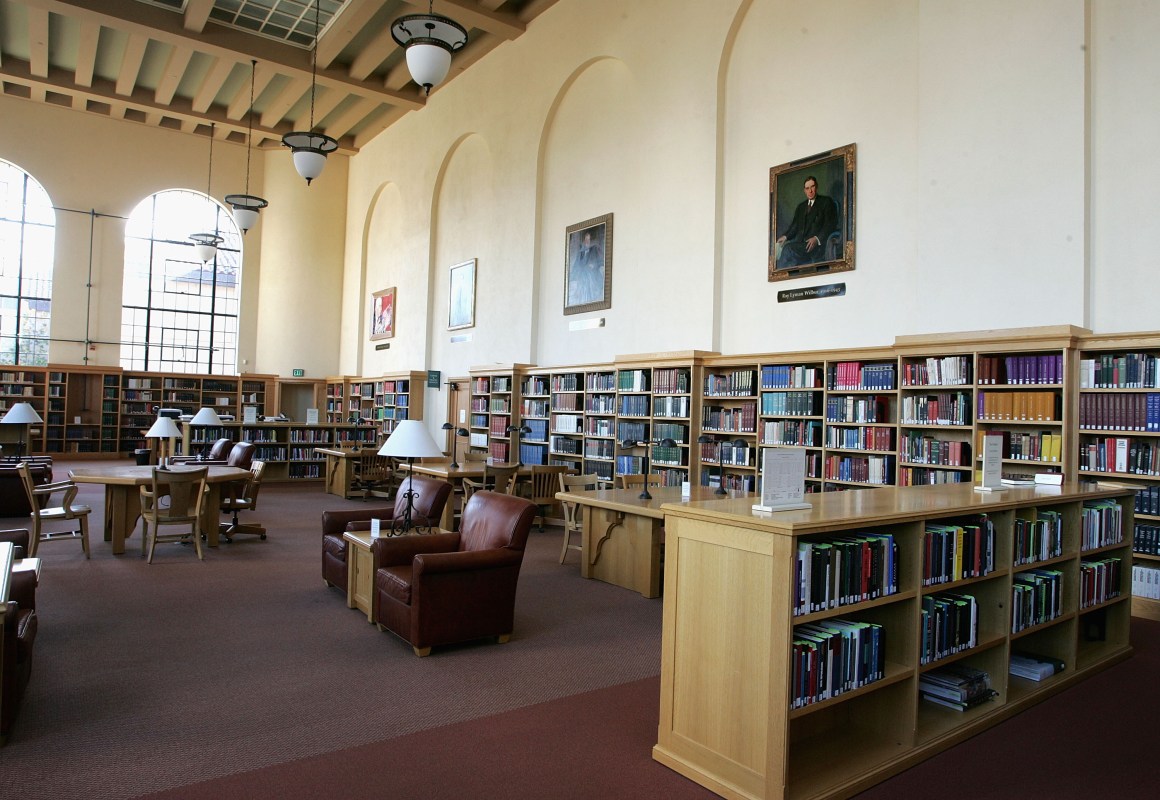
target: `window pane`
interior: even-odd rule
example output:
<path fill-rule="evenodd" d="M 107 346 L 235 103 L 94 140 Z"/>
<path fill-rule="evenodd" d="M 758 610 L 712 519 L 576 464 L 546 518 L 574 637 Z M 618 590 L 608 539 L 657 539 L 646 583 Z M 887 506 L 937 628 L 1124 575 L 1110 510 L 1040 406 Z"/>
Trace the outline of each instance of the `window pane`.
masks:
<path fill-rule="evenodd" d="M 0 328 L 0 358 L 11 364 L 44 365 L 48 360 L 55 230 L 55 213 L 48 195 L 40 184 L 16 165 L 0 159 L 0 312 L 3 318 Z"/>

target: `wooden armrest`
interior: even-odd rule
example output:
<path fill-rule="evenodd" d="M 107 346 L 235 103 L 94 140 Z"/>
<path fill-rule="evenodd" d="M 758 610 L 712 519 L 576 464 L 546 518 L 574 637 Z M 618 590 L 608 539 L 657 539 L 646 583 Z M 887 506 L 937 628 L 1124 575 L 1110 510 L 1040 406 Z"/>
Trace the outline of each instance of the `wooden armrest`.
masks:
<path fill-rule="evenodd" d="M 33 494 L 46 494 L 76 486 L 71 480 L 67 481 L 61 481 L 50 483 L 42 484 L 34 486 Z"/>

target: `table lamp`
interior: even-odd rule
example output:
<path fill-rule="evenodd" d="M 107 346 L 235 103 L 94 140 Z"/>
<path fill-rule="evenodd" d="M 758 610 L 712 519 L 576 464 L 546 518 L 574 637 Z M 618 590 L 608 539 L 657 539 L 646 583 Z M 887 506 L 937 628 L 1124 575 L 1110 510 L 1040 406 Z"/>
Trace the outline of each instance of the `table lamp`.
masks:
<path fill-rule="evenodd" d="M 420 420 L 402 420 L 379 450 L 379 455 L 407 459 L 410 474 L 414 474 L 412 469 L 414 459 L 426 457 L 440 458 L 444 455 Z M 408 482 L 408 490 L 402 494 L 406 502 L 401 524 L 397 517 L 392 520 L 392 536 L 409 532 L 412 527 L 412 514 L 415 497 L 417 493 Z"/>
<path fill-rule="evenodd" d="M 202 407 L 192 418 L 188 424 L 191 426 L 201 426 L 205 427 L 222 425 L 222 421 L 213 408 L 209 407 Z M 204 458 L 210 447 L 208 438 L 202 442 L 203 445 L 202 450 L 198 455 L 199 460 Z"/>
<path fill-rule="evenodd" d="M 452 459 L 449 465 L 452 468 L 457 468 L 460 466 L 457 462 L 457 442 L 455 437 L 459 437 L 468 438 L 470 434 L 468 430 L 462 427 L 456 428 L 449 422 L 442 424 L 442 430 L 447 431 L 453 431 L 451 442 L 452 454 Z"/>
<path fill-rule="evenodd" d="M 517 466 L 522 466 L 522 455 L 520 451 L 520 440 L 523 434 L 528 434 L 532 432 L 530 427 L 526 425 L 507 425 L 506 432 L 510 434 L 515 434 L 515 447 L 517 455 Z"/>
<path fill-rule="evenodd" d="M 15 424 L 23 426 L 18 443 L 17 457 L 22 457 L 24 453 L 25 440 L 29 437 L 29 426 L 33 424 L 42 424 L 43 420 L 29 402 L 18 402 L 10 408 L 0 420 L 1 424 Z"/>
<path fill-rule="evenodd" d="M 168 457 L 172 455 L 172 446 L 167 447 L 167 443 L 172 442 L 173 439 L 181 438 L 181 431 L 171 417 L 158 417 L 149 430 L 145 434 L 146 438 L 158 439 L 159 469 L 168 470 Z"/>
<path fill-rule="evenodd" d="M 645 469 L 645 476 L 643 489 L 638 499 L 650 500 L 653 499 L 649 489 L 649 478 L 651 470 L 651 453 L 647 450 L 647 446 L 651 445 L 656 446 L 675 447 L 679 445 L 674 439 L 666 437 L 664 438 L 655 439 L 644 441 L 640 441 L 633 439 L 625 439 L 620 442 L 621 446 L 627 449 L 639 446 L 646 446 Z"/>

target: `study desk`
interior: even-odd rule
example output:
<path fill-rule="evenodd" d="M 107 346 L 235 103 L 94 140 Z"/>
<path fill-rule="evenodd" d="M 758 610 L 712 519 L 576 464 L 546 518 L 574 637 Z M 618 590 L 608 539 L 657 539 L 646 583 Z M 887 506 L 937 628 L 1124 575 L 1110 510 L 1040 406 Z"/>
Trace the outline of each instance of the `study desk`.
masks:
<path fill-rule="evenodd" d="M 350 496 L 357 466 L 365 450 L 357 448 L 315 448 L 314 453 L 325 457 L 325 492 L 345 499 Z"/>
<path fill-rule="evenodd" d="M 649 487 L 652 500 L 640 499 L 641 487 L 625 489 L 605 489 L 559 492 L 554 497 L 561 502 L 570 502 L 584 507 L 583 518 L 581 576 L 600 580 L 638 592 L 647 598 L 659 597 L 661 592 L 661 549 L 664 542 L 664 512 L 660 509 L 663 504 L 744 496 L 736 492 L 718 496 L 714 487 L 692 486 L 689 498 L 682 498 L 680 487 Z"/>
<path fill-rule="evenodd" d="M 452 467 L 449 460 L 414 463 L 413 471 L 419 474 L 438 478 L 452 484 L 458 490 L 464 478 L 475 479 L 482 479 L 484 475 L 485 462 L 468 462 Z M 439 528 L 446 530 L 454 530 L 455 509 L 452 496 L 445 505 Z M 532 465 L 521 465 L 517 472 L 517 478 L 531 476 Z M 401 469 L 411 469 L 407 463 L 401 463 Z"/>
<path fill-rule="evenodd" d="M 104 540 L 112 542 L 112 552 L 119 555 L 125 552 L 125 540 L 132 535 L 141 513 L 139 487 L 151 484 L 154 466 L 89 466 L 69 471 L 69 476 L 76 483 L 101 484 L 105 486 L 104 523 Z M 216 547 L 218 543 L 218 522 L 220 518 L 221 484 L 249 479 L 250 470 L 224 466 L 209 466 L 207 474 L 207 496 L 200 526 L 209 546 Z M 173 471 L 189 471 L 177 466 Z"/>

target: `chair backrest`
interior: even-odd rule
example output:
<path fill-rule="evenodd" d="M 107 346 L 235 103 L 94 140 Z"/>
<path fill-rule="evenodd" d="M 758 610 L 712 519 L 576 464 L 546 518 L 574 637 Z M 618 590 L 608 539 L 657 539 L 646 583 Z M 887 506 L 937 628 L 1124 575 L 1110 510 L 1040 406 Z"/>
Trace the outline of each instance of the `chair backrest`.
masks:
<path fill-rule="evenodd" d="M 488 458 L 488 453 L 480 451 L 472 451 L 470 450 L 463 454 L 463 462 L 486 462 Z"/>
<path fill-rule="evenodd" d="M 266 465 L 266 462 L 262 460 L 254 460 L 251 465 L 251 476 L 245 487 L 243 498 L 247 503 L 250 510 L 255 509 Z"/>
<path fill-rule="evenodd" d="M 253 443 L 243 441 L 235 444 L 230 451 L 226 461 L 227 466 L 245 469 L 250 469 L 254 456 L 256 448 Z"/>
<path fill-rule="evenodd" d="M 488 491 L 476 491 L 469 499 L 463 511 L 460 528 L 460 551 L 471 551 L 504 548 L 523 552 L 529 532 L 537 511 L 535 504 L 525 498 Z"/>
<path fill-rule="evenodd" d="M 200 513 L 206 494 L 205 490 L 208 467 L 188 469 L 162 470 L 155 467 L 152 472 L 152 490 L 154 498 L 151 509 L 142 511 L 157 520 L 185 520 L 197 517 Z M 161 497 L 169 497 L 168 503 L 161 502 Z"/>
<path fill-rule="evenodd" d="M 505 494 L 513 494 L 516 476 L 519 468 L 519 464 L 486 464 L 484 468 L 484 487 L 489 490 Z"/>
<path fill-rule="evenodd" d="M 219 438 L 212 446 L 206 458 L 210 460 L 225 461 L 228 457 L 235 444 L 233 440 L 229 438 Z"/>
<path fill-rule="evenodd" d="M 359 456 L 357 479 L 364 484 L 387 481 L 393 472 L 390 457 L 379 455 L 377 450 L 371 449 L 364 449 Z"/>
<path fill-rule="evenodd" d="M 562 477 L 569 471 L 568 467 L 555 465 L 551 466 L 539 465 L 533 465 L 530 478 L 531 488 L 530 500 L 539 505 L 546 505 L 554 502 L 554 497 L 560 486 L 558 476 Z"/>
<path fill-rule="evenodd" d="M 559 481 L 560 490 L 566 492 L 572 491 L 593 490 L 599 487 L 599 476 L 593 473 L 588 474 L 576 475 L 559 474 Z"/>
<path fill-rule="evenodd" d="M 419 525 L 438 525 L 453 488 L 450 483 L 414 474 L 402 480 L 395 494 L 394 519 L 402 519 L 407 503 L 406 493 L 410 491 L 414 492 L 412 511 L 412 523 Z"/>
<path fill-rule="evenodd" d="M 627 474 L 616 476 L 621 488 L 627 489 L 632 488 L 643 488 L 645 484 L 645 474 Z M 662 487 L 662 478 L 658 475 L 648 475 L 648 487 Z"/>
<path fill-rule="evenodd" d="M 32 514 L 37 514 L 40 507 L 36 499 L 34 492 L 35 486 L 28 463 L 23 461 L 16 465 L 16 470 L 20 477 Z"/>

